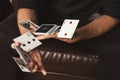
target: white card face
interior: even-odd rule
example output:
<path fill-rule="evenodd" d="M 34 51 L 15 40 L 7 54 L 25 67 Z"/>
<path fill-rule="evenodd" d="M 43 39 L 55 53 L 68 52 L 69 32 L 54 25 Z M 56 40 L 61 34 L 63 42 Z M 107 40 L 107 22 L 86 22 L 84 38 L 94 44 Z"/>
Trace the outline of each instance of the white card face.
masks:
<path fill-rule="evenodd" d="M 25 72 L 31 72 L 31 71 L 27 66 L 22 59 L 14 57 L 13 58 L 14 60 L 22 71 Z"/>
<path fill-rule="evenodd" d="M 76 29 L 79 22 L 79 20 L 74 19 L 76 20 L 72 19 L 65 19 L 61 27 L 60 32 L 59 32 L 57 37 L 62 38 L 72 38 Z"/>
<path fill-rule="evenodd" d="M 18 42 L 22 45 L 19 46 L 25 51 L 28 52 L 37 47 L 41 45 L 42 43 L 37 39 L 29 32 L 28 32 L 12 40 L 16 41 L 14 42 Z"/>

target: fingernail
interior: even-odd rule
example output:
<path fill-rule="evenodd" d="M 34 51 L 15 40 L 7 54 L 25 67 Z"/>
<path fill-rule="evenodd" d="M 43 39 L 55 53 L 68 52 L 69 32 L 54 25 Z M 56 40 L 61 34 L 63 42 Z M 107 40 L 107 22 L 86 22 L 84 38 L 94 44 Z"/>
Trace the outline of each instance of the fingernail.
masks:
<path fill-rule="evenodd" d="M 33 73 L 37 72 L 37 70 L 33 69 L 32 71 Z"/>
<path fill-rule="evenodd" d="M 35 73 L 36 71 L 37 70 L 32 70 L 32 73 Z"/>
<path fill-rule="evenodd" d="M 41 71 L 44 76 L 48 74 L 47 73 L 44 69 L 43 71 Z"/>
<path fill-rule="evenodd" d="M 10 46 L 14 49 L 15 49 L 15 45 L 13 44 Z"/>

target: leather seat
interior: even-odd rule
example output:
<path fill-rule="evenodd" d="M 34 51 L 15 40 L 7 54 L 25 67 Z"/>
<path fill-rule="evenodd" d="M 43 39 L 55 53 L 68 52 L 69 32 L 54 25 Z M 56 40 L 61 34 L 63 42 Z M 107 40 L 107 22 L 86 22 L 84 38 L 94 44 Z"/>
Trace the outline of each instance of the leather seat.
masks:
<path fill-rule="evenodd" d="M 97 65 L 100 61 L 99 57 L 98 57 L 94 51 L 82 45 L 75 43 L 77 44 L 71 44 L 56 40 L 51 39 L 49 40 L 43 41 L 43 44 L 44 45 L 40 46 L 40 50 L 43 64 L 45 68 L 48 73 L 48 75 L 46 76 L 42 76 L 41 73 L 37 72 L 39 73 L 29 75 L 30 74 L 25 74 L 26 76 L 24 77 L 29 78 L 31 77 L 32 79 L 31 80 L 37 79 L 44 80 L 94 80 L 95 75 L 96 71 Z M 32 77 L 30 76 L 32 75 Z"/>

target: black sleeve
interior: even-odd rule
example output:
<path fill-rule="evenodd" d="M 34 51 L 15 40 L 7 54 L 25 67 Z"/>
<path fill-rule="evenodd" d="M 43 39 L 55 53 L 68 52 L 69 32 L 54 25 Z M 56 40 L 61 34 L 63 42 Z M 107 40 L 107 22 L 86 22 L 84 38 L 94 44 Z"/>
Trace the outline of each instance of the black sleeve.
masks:
<path fill-rule="evenodd" d="M 103 2 L 102 6 L 103 4 L 102 8 L 103 6 L 103 14 L 108 15 L 115 18 L 120 19 L 120 0 L 102 0 Z"/>
<path fill-rule="evenodd" d="M 38 0 L 18 0 L 18 9 L 23 8 L 36 9 L 37 1 Z"/>

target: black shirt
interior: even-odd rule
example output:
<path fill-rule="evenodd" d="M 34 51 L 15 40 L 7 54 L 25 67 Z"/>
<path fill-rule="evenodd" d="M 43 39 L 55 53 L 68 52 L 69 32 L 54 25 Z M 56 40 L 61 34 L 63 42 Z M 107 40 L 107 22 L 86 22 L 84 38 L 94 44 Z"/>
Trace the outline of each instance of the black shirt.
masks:
<path fill-rule="evenodd" d="M 38 17 L 42 18 L 43 24 L 44 22 L 49 23 L 62 23 L 64 19 L 68 18 L 73 19 L 80 19 L 81 21 L 81 23 L 83 23 L 87 22 L 87 19 L 93 14 L 97 12 L 101 12 L 100 10 L 102 10 L 102 12 L 101 14 L 109 15 L 110 16 L 120 19 L 120 0 L 19 0 L 19 8 L 28 8 L 35 9 L 37 11 L 38 15 Z"/>

